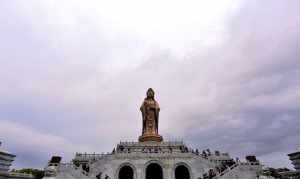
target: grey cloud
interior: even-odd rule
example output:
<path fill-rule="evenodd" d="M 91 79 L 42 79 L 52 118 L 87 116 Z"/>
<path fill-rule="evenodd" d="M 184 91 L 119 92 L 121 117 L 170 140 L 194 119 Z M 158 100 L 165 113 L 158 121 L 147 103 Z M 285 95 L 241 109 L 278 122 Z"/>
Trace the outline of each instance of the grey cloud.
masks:
<path fill-rule="evenodd" d="M 246 1 L 227 25 L 226 39 L 221 45 L 208 49 L 195 47 L 195 51 L 185 55 L 184 59 L 179 58 L 170 50 L 151 49 L 137 36 L 125 33 L 103 31 L 96 33 L 99 27 L 90 27 L 79 34 L 69 27 L 74 36 L 65 38 L 65 34 L 59 34 L 58 40 L 53 36 L 53 49 L 46 44 L 41 45 L 40 41 L 46 43 L 43 38 L 37 38 L 39 43 L 26 45 L 22 39 L 12 40 L 11 47 L 27 47 L 24 51 L 17 49 L 18 54 L 12 53 L 2 42 L 0 46 L 6 53 L 2 54 L 1 62 L 6 68 L 0 78 L 1 83 L 4 87 L 0 92 L 3 99 L 0 120 L 9 119 L 18 125 L 29 125 L 33 135 L 49 134 L 60 138 L 66 158 L 72 155 L 73 150 L 68 150 L 71 146 L 78 151 L 84 150 L 97 152 L 110 151 L 119 140 L 136 140 L 140 133 L 141 121 L 139 106 L 148 87 L 153 87 L 157 93 L 156 97 L 161 107 L 160 132 L 168 139 L 183 139 L 193 146 L 203 149 L 210 148 L 229 152 L 236 156 L 255 154 L 265 163 L 280 167 L 289 164 L 286 153 L 299 149 L 299 100 L 300 96 L 297 76 L 299 76 L 299 47 L 300 37 L 297 29 L 300 19 L 297 15 L 298 10 L 297 1 Z M 21 154 L 17 166 L 24 166 L 20 160 L 31 158 L 32 162 L 25 165 L 39 165 L 48 158 L 54 144 L 50 142 L 36 146 L 37 149 L 32 149 L 8 136 L 3 137 L 14 152 Z M 27 31 L 35 36 L 44 33 L 39 28 Z M 90 37 L 89 33 L 99 34 L 94 39 Z M 25 38 L 19 31 L 12 33 Z M 131 62 L 118 64 L 121 60 Z M 23 27 L 32 27 L 26 23 Z M 41 154 L 35 151 L 44 150 Z M 15 60 L 21 58 L 26 61 Z M 40 61 L 41 57 L 46 62 Z M 114 69 L 119 64 L 120 68 Z M 17 135 L 10 132 L 11 136 Z M 22 149 L 16 148 L 23 145 Z"/>
<path fill-rule="evenodd" d="M 5 136 L 5 138 L 1 138 L 8 147 L 12 149 L 10 152 L 15 153 L 18 157 L 15 166 L 20 167 L 26 164 L 29 166 L 39 167 L 43 167 L 43 163 L 48 162 L 46 157 L 50 157 L 50 155 L 60 155 L 65 157 L 65 159 L 71 159 L 71 153 L 77 150 L 82 151 L 92 151 L 91 147 L 74 144 L 66 139 L 55 135 L 44 132 L 41 132 L 25 125 L 21 125 L 15 122 L 11 122 L 8 120 L 0 120 L 0 136 Z"/>

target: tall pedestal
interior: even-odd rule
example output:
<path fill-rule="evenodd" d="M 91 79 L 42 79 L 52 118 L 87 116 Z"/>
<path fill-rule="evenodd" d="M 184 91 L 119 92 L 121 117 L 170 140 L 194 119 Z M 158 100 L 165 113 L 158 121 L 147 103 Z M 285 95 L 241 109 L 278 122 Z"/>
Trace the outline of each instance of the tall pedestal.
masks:
<path fill-rule="evenodd" d="M 163 137 L 157 134 L 149 134 L 145 133 L 139 137 L 139 142 L 149 142 L 147 141 L 161 142 L 163 141 Z"/>

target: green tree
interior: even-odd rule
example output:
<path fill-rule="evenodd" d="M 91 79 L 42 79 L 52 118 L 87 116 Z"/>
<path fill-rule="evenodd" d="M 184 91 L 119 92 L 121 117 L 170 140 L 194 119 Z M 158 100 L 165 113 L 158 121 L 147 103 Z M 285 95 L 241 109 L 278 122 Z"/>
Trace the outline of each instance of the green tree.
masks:
<path fill-rule="evenodd" d="M 42 170 L 30 168 L 25 168 L 17 170 L 13 169 L 12 172 L 21 173 L 30 174 L 34 176 L 35 178 L 36 179 L 42 179 L 44 175 L 44 171 Z"/>

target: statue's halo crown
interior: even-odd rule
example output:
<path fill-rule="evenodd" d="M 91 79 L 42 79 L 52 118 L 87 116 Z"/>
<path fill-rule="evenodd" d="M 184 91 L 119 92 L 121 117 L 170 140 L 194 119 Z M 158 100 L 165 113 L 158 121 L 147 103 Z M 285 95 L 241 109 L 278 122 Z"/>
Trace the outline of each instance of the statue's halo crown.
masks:
<path fill-rule="evenodd" d="M 152 91 L 154 93 L 155 93 L 153 89 L 152 88 L 148 88 L 147 92 Z"/>

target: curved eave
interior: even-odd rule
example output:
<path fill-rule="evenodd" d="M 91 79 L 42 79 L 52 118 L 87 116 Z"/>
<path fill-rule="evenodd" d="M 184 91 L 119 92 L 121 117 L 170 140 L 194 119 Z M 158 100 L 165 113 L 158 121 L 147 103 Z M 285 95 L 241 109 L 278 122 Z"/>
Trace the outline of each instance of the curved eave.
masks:
<path fill-rule="evenodd" d="M 5 151 L 0 150 L 0 154 L 2 154 L 7 155 L 12 157 L 16 157 L 16 155 L 9 153 Z"/>
<path fill-rule="evenodd" d="M 291 156 L 300 155 L 300 151 L 298 152 L 296 152 L 288 154 L 287 155 L 291 157 Z"/>

